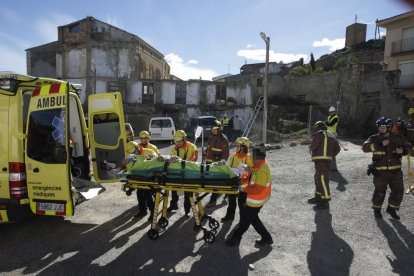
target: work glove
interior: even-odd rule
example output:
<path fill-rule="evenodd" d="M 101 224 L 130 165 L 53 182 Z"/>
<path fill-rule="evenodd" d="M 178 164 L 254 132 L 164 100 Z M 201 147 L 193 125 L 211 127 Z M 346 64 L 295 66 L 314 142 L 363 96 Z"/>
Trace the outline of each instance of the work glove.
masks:
<path fill-rule="evenodd" d="M 243 186 L 242 185 L 238 185 L 237 189 L 238 189 L 239 192 L 243 192 Z"/>

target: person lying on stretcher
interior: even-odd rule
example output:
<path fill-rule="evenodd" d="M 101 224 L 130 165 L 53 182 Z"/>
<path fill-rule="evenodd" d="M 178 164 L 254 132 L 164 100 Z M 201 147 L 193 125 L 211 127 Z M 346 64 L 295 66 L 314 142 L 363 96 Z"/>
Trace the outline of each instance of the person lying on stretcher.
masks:
<path fill-rule="evenodd" d="M 157 175 L 163 174 L 167 176 L 168 179 L 192 179 L 197 182 L 201 182 L 204 180 L 202 179 L 220 181 L 224 184 L 228 183 L 235 184 L 231 180 L 240 176 L 240 171 L 229 167 L 225 162 L 217 162 L 207 165 L 195 162 L 183 160 L 176 156 L 163 155 L 157 156 L 148 151 L 147 154 L 130 154 L 127 158 L 122 161 L 123 174 L 126 174 L 150 179 Z"/>

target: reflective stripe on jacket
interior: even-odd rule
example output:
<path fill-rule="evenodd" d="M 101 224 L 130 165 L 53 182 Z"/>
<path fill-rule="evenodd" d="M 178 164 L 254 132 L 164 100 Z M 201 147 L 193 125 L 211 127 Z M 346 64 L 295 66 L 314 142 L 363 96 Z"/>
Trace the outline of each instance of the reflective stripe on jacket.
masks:
<path fill-rule="evenodd" d="M 243 187 L 242 191 L 247 194 L 246 205 L 250 207 L 261 207 L 270 199 L 272 186 L 271 185 L 271 175 L 269 167 L 267 162 L 268 161 L 264 160 L 254 167 L 251 178 L 250 182 L 247 187 Z"/>
<path fill-rule="evenodd" d="M 314 134 L 314 136 L 309 148 L 311 152 L 313 162 L 314 161 L 323 160 L 327 161 L 331 161 L 333 157 L 335 157 L 340 151 L 340 147 L 335 137 L 331 132 L 324 130 L 320 130 Z"/>
<path fill-rule="evenodd" d="M 158 155 L 160 155 L 159 149 L 154 145 L 148 142 L 148 143 L 144 145 L 145 144 L 140 143 L 139 145 L 144 148 L 148 148 L 152 150 Z"/>
<path fill-rule="evenodd" d="M 209 162 L 214 162 L 223 160 L 227 160 L 229 156 L 229 142 L 226 136 L 220 132 L 217 134 L 213 134 L 209 136 L 208 140 L 208 144 L 206 152 L 206 161 Z"/>
<path fill-rule="evenodd" d="M 362 147 L 362 150 L 367 153 L 372 153 L 372 160 L 374 165 L 377 170 L 386 171 L 394 171 L 401 170 L 401 157 L 408 154 L 409 148 L 409 144 L 407 139 L 401 135 L 390 132 L 388 137 L 378 134 L 373 135 L 369 137 L 367 141 L 365 141 Z M 389 140 L 389 144 L 387 146 L 383 146 L 383 140 Z M 402 148 L 402 154 L 397 154 L 396 151 L 397 148 Z"/>
<path fill-rule="evenodd" d="M 171 155 L 180 157 L 181 159 L 189 161 L 196 162 L 198 158 L 198 151 L 196 146 L 190 142 L 189 141 L 185 141 L 182 147 L 177 146 L 177 145 L 173 147 L 171 151 Z"/>

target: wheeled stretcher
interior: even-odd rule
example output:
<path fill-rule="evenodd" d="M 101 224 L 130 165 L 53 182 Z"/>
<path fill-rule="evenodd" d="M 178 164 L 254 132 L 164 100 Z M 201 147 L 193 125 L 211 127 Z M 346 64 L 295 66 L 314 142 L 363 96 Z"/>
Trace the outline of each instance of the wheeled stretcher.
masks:
<path fill-rule="evenodd" d="M 153 216 L 151 223 L 151 227 L 148 233 L 148 237 L 154 240 L 158 238 L 160 232 L 157 228 L 157 226 L 163 230 L 168 226 L 167 211 L 169 196 L 172 191 L 191 192 L 190 203 L 195 222 L 194 229 L 196 231 L 203 230 L 204 235 L 203 238 L 206 243 L 212 243 L 215 239 L 216 231 L 220 225 L 218 221 L 210 216 L 205 214 L 203 208 L 201 200 L 210 193 L 229 194 L 238 194 L 239 177 L 231 171 L 229 167 L 225 165 L 219 165 L 213 166 L 184 161 L 167 164 L 167 162 L 158 165 L 156 161 L 150 161 L 154 163 L 149 169 L 141 170 L 146 165 L 142 163 L 134 168 L 130 168 L 130 173 L 123 175 L 123 190 L 128 196 L 136 189 L 147 189 L 152 191 L 155 195 Z M 208 220 L 209 229 L 201 225 L 204 220 Z M 186 170 L 186 166 L 190 169 L 190 173 Z"/>

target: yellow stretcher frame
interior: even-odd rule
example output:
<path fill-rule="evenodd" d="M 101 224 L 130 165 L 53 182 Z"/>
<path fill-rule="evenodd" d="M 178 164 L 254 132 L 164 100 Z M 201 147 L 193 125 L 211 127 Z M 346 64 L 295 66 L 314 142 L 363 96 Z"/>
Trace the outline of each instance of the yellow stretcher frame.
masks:
<path fill-rule="evenodd" d="M 151 227 L 148 233 L 148 237 L 153 240 L 158 239 L 160 231 L 157 230 L 157 225 L 164 230 L 168 225 L 167 213 L 168 201 L 170 191 L 178 191 L 189 192 L 191 193 L 190 200 L 191 208 L 195 222 L 194 231 L 198 231 L 202 229 L 204 234 L 203 238 L 206 243 L 210 243 L 214 242 L 217 228 L 219 228 L 220 224 L 217 220 L 208 215 L 205 215 L 201 200 L 203 198 L 209 193 L 228 194 L 238 194 L 239 192 L 236 186 L 231 185 L 195 184 L 187 184 L 166 182 L 162 184 L 157 182 L 128 179 L 122 186 L 122 190 L 130 194 L 132 189 L 144 189 L 153 190 L 155 193 L 153 216 L 151 222 Z M 211 230 L 206 229 L 201 223 L 204 219 L 208 219 L 208 224 Z M 162 201 L 161 213 L 159 211 L 159 206 Z M 158 215 L 161 215 L 159 221 L 158 219 Z M 200 194 L 204 192 L 204 196 Z"/>

